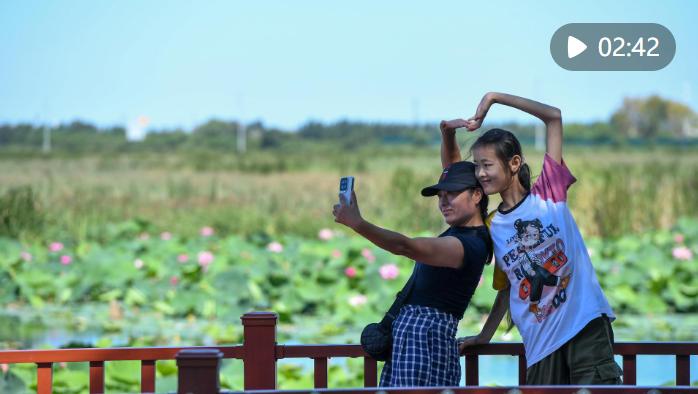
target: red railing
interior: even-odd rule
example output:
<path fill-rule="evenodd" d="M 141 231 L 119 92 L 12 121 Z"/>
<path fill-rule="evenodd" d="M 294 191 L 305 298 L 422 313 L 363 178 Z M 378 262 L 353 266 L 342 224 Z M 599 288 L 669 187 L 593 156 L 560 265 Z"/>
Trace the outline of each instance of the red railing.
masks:
<path fill-rule="evenodd" d="M 277 314 L 266 312 L 253 312 L 240 317 L 244 328 L 243 345 L 215 347 L 165 347 L 143 348 L 77 349 L 47 350 L 22 350 L 0 351 L 0 363 L 37 363 L 37 392 L 43 394 L 52 392 L 52 368 L 54 363 L 65 362 L 89 362 L 89 393 L 104 393 L 104 363 L 108 361 L 141 360 L 141 393 L 155 392 L 155 363 L 159 360 L 178 360 L 180 389 L 187 380 L 181 373 L 183 367 L 192 368 L 189 376 L 202 376 L 197 374 L 202 371 L 210 372 L 215 358 L 242 359 L 244 366 L 244 390 L 277 390 L 277 360 L 287 358 L 309 358 L 314 360 L 314 389 L 323 389 L 328 387 L 328 359 L 334 357 L 364 358 L 364 387 L 377 387 L 377 362 L 366 355 L 359 345 L 277 345 L 276 340 Z M 614 352 L 623 357 L 624 385 L 636 385 L 636 355 L 674 355 L 676 366 L 676 385 L 681 386 L 690 386 L 690 355 L 698 355 L 698 343 L 688 342 L 656 343 L 652 342 L 618 343 L 614 346 Z M 479 382 L 479 355 L 509 355 L 518 357 L 518 370 L 519 384 L 524 386 L 526 361 L 522 344 L 495 343 L 471 348 L 465 354 L 465 386 L 477 386 Z M 199 357 L 198 353 L 207 354 L 202 349 L 217 350 L 214 356 Z M 357 389 L 338 392 L 363 392 Z M 619 392 L 612 388 L 608 389 L 614 392 Z"/>
<path fill-rule="evenodd" d="M 263 390 L 253 392 L 257 394 L 670 394 L 693 394 L 697 392 L 695 388 L 685 387 L 660 387 L 620 386 L 517 386 L 513 387 L 500 386 L 496 387 L 440 387 L 406 388 L 382 388 L 377 393 L 376 388 L 370 388 L 299 390 Z M 205 393 L 204 392 L 194 391 L 193 394 Z"/>

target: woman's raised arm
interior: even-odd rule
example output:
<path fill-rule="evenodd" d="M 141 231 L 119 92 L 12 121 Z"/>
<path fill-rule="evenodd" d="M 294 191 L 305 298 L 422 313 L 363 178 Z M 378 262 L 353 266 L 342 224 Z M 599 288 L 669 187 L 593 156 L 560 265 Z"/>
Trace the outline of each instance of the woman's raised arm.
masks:
<path fill-rule="evenodd" d="M 344 196 L 340 196 L 341 202 L 333 207 L 333 213 L 336 222 L 340 223 L 352 229 L 357 233 L 384 250 L 397 255 L 401 255 L 425 264 L 439 267 L 458 268 L 462 266 L 465 253 L 463 246 L 457 238 L 451 236 L 439 237 L 421 237 L 411 238 L 397 232 L 379 227 L 363 219 L 360 212 L 355 192 L 352 192 L 351 201 L 345 201 Z"/>

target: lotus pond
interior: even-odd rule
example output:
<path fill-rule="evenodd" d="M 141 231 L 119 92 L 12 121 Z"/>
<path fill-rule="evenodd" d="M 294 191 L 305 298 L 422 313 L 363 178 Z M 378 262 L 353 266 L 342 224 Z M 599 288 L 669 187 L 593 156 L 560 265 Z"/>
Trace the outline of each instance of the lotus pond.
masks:
<path fill-rule="evenodd" d="M 356 343 L 362 325 L 379 319 L 411 272 L 411 262 L 380 250 L 364 240 L 339 229 L 322 229 L 316 237 L 251 235 L 221 235 L 216 228 L 203 227 L 196 236 L 144 232 L 136 221 L 112 226 L 110 236 L 101 242 L 58 239 L 45 243 L 0 238 L 0 301 L 4 307 L 0 320 L 0 347 L 7 349 L 82 347 L 191 345 L 223 345 L 241 343 L 242 328 L 238 317 L 251 310 L 270 310 L 279 313 L 279 343 Z M 612 239 L 590 238 L 586 241 L 602 285 L 619 318 L 614 325 L 618 341 L 697 341 L 698 333 L 698 220 L 683 218 L 670 228 Z M 490 285 L 492 268 L 487 268 L 458 332 L 462 336 L 479 332 L 495 294 Z M 106 386 L 111 392 L 138 391 L 140 366 L 135 362 L 107 362 Z M 75 393 L 87 390 L 87 364 L 56 365 L 54 375 L 56 393 Z M 25 392 L 35 385 L 35 367 L 31 365 L 3 365 L 0 392 Z M 330 388 L 361 385 L 362 360 L 330 360 Z M 286 388 L 312 387 L 310 365 L 282 359 L 279 365 L 279 387 Z M 482 382 L 515 383 L 515 360 L 482 358 Z M 638 359 L 638 379 L 655 379 L 645 384 L 660 384 L 673 380 L 673 362 Z M 157 362 L 158 391 L 174 390 L 177 379 L 174 362 Z M 242 362 L 231 360 L 224 362 L 222 383 L 225 388 L 242 388 Z M 499 328 L 495 341 L 519 341 L 518 333 Z M 693 358 L 692 380 L 698 380 L 697 361 Z M 668 365 L 667 372 L 655 365 Z"/>

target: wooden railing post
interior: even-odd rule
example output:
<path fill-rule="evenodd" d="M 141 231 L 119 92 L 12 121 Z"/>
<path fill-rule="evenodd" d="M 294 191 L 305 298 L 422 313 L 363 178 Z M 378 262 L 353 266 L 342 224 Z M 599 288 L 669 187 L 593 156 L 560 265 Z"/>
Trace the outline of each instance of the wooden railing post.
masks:
<path fill-rule="evenodd" d="M 479 386 L 479 375 L 478 354 L 466 354 L 465 384 L 467 386 Z"/>
<path fill-rule="evenodd" d="M 623 385 L 636 385 L 636 358 L 637 354 L 623 354 Z"/>
<path fill-rule="evenodd" d="M 52 389 L 52 378 L 53 376 L 52 371 L 53 363 L 48 362 L 37 363 L 37 394 L 51 394 L 53 390 Z"/>
<path fill-rule="evenodd" d="M 377 374 L 377 362 L 375 359 L 368 357 L 364 357 L 364 387 L 378 387 Z"/>
<path fill-rule="evenodd" d="M 243 353 L 244 371 L 244 390 L 277 389 L 276 346 L 276 334 L 277 314 L 270 312 L 254 312 L 245 314 L 241 318 L 244 329 Z"/>
<path fill-rule="evenodd" d="M 690 355 L 676 355 L 676 385 L 683 385 L 690 386 Z"/>
<path fill-rule="evenodd" d="M 156 360 L 141 360 L 141 393 L 152 393 L 156 391 L 155 387 L 156 373 Z"/>
<path fill-rule="evenodd" d="M 525 354 L 520 354 L 518 357 L 518 383 L 520 386 L 526 384 L 527 361 L 526 360 Z"/>
<path fill-rule="evenodd" d="M 219 376 L 220 362 L 224 354 L 216 349 L 187 349 L 179 352 L 176 356 L 178 371 L 178 394 L 216 394 L 220 393 Z"/>
<path fill-rule="evenodd" d="M 105 368 L 104 361 L 89 361 L 89 393 L 94 394 L 99 394 L 104 393 L 104 370 Z"/>

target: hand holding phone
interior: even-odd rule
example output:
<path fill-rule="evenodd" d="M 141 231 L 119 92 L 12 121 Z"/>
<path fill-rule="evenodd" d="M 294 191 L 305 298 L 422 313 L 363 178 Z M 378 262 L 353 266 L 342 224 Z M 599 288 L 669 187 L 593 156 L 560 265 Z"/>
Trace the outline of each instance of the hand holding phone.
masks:
<path fill-rule="evenodd" d="M 363 220 L 359 208 L 358 202 L 354 194 L 354 177 L 351 176 L 341 177 L 339 191 L 340 202 L 334 205 L 333 210 L 333 214 L 335 217 L 335 222 L 340 223 L 350 228 L 355 229 Z"/>

